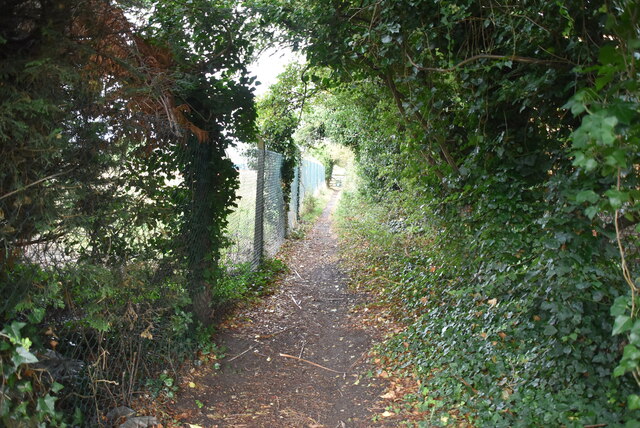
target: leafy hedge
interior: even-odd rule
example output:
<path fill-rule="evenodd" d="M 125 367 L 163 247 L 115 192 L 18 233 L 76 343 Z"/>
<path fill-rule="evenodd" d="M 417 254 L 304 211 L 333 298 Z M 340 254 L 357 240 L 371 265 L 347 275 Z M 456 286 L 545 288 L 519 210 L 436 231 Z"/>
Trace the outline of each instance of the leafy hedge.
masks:
<path fill-rule="evenodd" d="M 224 228 L 235 197 L 238 173 L 224 151 L 236 139 L 252 141 L 255 130 L 255 109 L 246 67 L 252 54 L 253 28 L 237 10 L 236 1 L 85 2 L 47 1 L 8 1 L 0 20 L 0 194 L 0 349 L 0 425 L 48 426 L 74 423 L 97 427 L 110 407 L 131 403 L 138 386 L 195 349 L 210 332 L 214 296 L 222 300 L 228 293 L 224 267 L 217 264 L 221 248 L 225 245 Z M 71 374 L 59 367 L 73 367 Z"/>
<path fill-rule="evenodd" d="M 339 212 L 345 257 L 354 258 L 359 268 L 353 271 L 359 284 L 371 284 L 382 300 L 396 308 L 396 314 L 406 325 L 405 331 L 392 337 L 383 347 L 398 367 L 405 367 L 421 380 L 425 402 L 440 401 L 441 409 L 457 419 L 484 426 L 579 426 L 604 423 L 614 426 L 640 415 L 625 408 L 626 395 L 634 390 L 632 380 L 611 377 L 624 341 L 611 336 L 612 319 L 607 316 L 609 306 L 623 289 L 616 266 L 600 256 L 602 250 L 613 258 L 617 252 L 610 241 L 587 229 L 572 239 L 550 225 L 545 217 L 545 206 L 523 210 L 516 196 L 513 204 L 502 203 L 487 214 L 487 207 L 476 213 L 467 213 L 453 225 L 450 216 L 436 210 L 433 203 L 398 197 L 375 202 L 353 195 L 345 195 Z M 497 220 L 489 225 L 476 221 L 486 215 Z"/>

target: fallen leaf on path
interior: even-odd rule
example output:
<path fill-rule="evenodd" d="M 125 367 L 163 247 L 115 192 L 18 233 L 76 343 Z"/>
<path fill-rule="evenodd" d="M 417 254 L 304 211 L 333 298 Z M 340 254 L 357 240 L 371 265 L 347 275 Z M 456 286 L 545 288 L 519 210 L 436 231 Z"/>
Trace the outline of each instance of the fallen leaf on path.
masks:
<path fill-rule="evenodd" d="M 190 412 L 184 412 L 175 416 L 176 419 L 179 420 L 183 420 L 188 418 L 192 416 L 191 415 Z"/>
<path fill-rule="evenodd" d="M 384 399 L 394 399 L 396 398 L 396 394 L 394 391 L 390 391 L 385 394 L 381 395 L 380 397 Z"/>

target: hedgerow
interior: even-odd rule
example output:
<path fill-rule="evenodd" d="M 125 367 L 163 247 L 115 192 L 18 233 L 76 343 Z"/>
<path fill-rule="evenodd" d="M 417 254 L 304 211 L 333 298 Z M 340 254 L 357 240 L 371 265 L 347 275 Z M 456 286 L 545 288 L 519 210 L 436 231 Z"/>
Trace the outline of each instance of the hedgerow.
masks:
<path fill-rule="evenodd" d="M 208 341 L 215 297 L 225 298 L 216 285 L 224 280 L 225 267 L 218 265 L 228 215 L 233 206 L 238 173 L 224 151 L 237 139 L 252 141 L 255 131 L 252 83 L 246 68 L 252 53 L 252 28 L 245 17 L 236 12 L 237 2 L 49 1 L 8 1 L 0 18 L 0 281 L 0 426 L 102 425 L 109 409 L 123 404 L 131 405 L 145 379 L 155 379 L 162 370 L 177 370 L 177 362 Z"/>
<path fill-rule="evenodd" d="M 450 217 L 445 217 L 430 204 L 397 195 L 381 203 L 356 195 L 345 195 L 339 212 L 346 259 L 355 258 L 359 268 L 351 271 L 357 284 L 375 284 L 372 291 L 393 308 L 406 327 L 405 331 L 390 338 L 382 347 L 397 367 L 404 367 L 420 380 L 425 403 L 435 399 L 444 404 L 439 410 L 481 426 L 578 426 L 601 423 L 616 425 L 638 416 L 636 412 L 625 409 L 626 394 L 633 392 L 633 381 L 611 377 L 624 341 L 611 336 L 612 319 L 606 316 L 610 304 L 623 290 L 617 266 L 598 256 L 603 249 L 615 257 L 614 245 L 588 229 L 569 242 L 546 224 L 544 206 L 522 211 L 518 206 L 502 204 L 491 216 L 509 215 L 510 221 L 492 223 L 489 227 L 472 223 L 480 214 L 465 214 L 454 229 Z"/>

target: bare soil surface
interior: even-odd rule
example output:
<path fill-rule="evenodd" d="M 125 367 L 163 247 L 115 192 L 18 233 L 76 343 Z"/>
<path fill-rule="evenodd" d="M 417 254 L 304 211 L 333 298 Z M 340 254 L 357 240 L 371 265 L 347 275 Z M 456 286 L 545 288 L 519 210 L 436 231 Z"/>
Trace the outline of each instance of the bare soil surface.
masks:
<path fill-rule="evenodd" d="M 321 217 L 307 236 L 288 245 L 285 257 L 290 272 L 283 277 L 277 291 L 258 305 L 237 314 L 218 334 L 215 342 L 226 348 L 226 357 L 220 361 L 218 371 L 206 366 L 190 370 L 191 387 L 182 388 L 175 408 L 184 422 L 205 427 L 362 427 L 378 425 L 372 421 L 372 416 L 383 411 L 379 397 L 387 386 L 387 380 L 369 374 L 375 370 L 368 361 L 367 355 L 372 345 L 374 331 L 362 321 L 362 305 L 366 296 L 347 289 L 347 275 L 340 269 L 337 238 L 331 227 L 331 215 L 340 194 L 335 191 Z"/>

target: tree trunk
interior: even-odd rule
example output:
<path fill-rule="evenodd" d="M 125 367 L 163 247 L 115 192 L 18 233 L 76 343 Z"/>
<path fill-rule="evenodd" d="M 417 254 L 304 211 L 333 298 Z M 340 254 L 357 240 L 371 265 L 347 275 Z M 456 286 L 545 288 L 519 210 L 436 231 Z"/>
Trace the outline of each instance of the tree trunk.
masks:
<path fill-rule="evenodd" d="M 210 324 L 212 317 L 211 301 L 212 295 L 211 291 L 215 283 L 216 275 L 212 274 L 217 267 L 217 260 L 213 259 L 212 254 L 213 246 L 211 232 L 211 223 L 215 218 L 212 205 L 212 196 L 215 189 L 212 188 L 214 172 L 212 166 L 213 145 L 209 142 L 200 143 L 195 137 L 190 137 L 189 142 L 190 170 L 188 176 L 192 190 L 188 226 L 186 233 L 189 287 L 195 318 L 205 326 Z"/>

